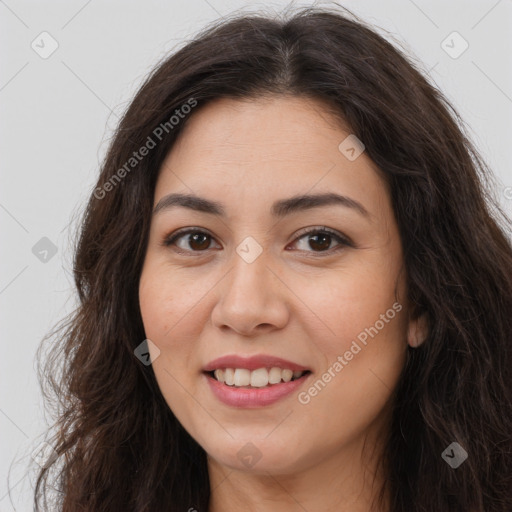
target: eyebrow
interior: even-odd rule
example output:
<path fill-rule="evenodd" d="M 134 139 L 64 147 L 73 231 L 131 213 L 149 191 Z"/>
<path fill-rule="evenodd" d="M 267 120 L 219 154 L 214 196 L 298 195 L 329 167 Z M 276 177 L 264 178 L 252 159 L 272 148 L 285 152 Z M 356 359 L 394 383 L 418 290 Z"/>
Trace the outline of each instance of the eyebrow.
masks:
<path fill-rule="evenodd" d="M 286 199 L 279 200 L 273 203 L 271 210 L 272 217 L 280 218 L 297 212 L 325 206 L 336 205 L 352 209 L 366 217 L 370 217 L 368 210 L 359 202 L 349 197 L 333 193 L 322 193 L 318 194 L 311 194 L 299 195 Z M 153 215 L 165 210 L 175 207 L 181 207 L 209 214 L 226 217 L 226 212 L 221 203 L 204 198 L 192 194 L 172 193 L 163 197 L 157 204 L 153 210 Z"/>

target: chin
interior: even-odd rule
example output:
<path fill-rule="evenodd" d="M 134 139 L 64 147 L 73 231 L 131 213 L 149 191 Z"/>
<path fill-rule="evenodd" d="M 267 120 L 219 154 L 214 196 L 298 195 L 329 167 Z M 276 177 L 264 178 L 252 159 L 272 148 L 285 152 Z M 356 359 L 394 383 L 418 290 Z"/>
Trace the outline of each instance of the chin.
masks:
<path fill-rule="evenodd" d="M 246 435 L 216 443 L 208 443 L 203 446 L 207 452 L 209 457 L 213 459 L 219 464 L 234 470 L 266 475 L 292 474 L 308 466 L 305 462 L 307 458 L 305 454 L 301 455 L 297 450 L 297 444 L 289 436 L 273 437 L 275 439 Z"/>

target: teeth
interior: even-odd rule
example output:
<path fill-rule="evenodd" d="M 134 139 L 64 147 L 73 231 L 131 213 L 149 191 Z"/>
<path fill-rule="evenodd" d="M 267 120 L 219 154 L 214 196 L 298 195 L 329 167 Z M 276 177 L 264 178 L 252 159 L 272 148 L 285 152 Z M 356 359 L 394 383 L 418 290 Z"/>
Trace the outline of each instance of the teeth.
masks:
<path fill-rule="evenodd" d="M 235 371 L 231 368 L 228 368 L 224 370 L 224 383 L 231 386 L 234 385 L 234 375 Z M 219 370 L 220 373 L 223 370 Z"/>
<path fill-rule="evenodd" d="M 281 382 L 282 372 L 281 368 L 273 367 L 270 371 L 268 380 L 270 384 L 276 384 L 280 382 Z"/>
<path fill-rule="evenodd" d="M 249 370 L 245 369 L 235 369 L 234 374 L 234 385 L 237 386 L 247 386 L 250 384 L 251 378 L 251 373 Z"/>
<path fill-rule="evenodd" d="M 277 384 L 281 382 L 288 382 L 302 376 L 304 372 L 300 371 L 293 371 L 289 369 L 282 369 L 277 367 L 273 367 L 268 370 L 267 368 L 260 368 L 253 371 L 246 369 L 236 369 L 230 368 L 214 370 L 214 376 L 217 381 L 232 386 L 240 387 L 249 386 L 257 388 L 261 388 L 271 384 Z"/>
<path fill-rule="evenodd" d="M 253 387 L 264 387 L 268 385 L 268 381 L 269 377 L 268 372 L 265 368 L 261 368 L 250 372 L 250 385 Z"/>
<path fill-rule="evenodd" d="M 290 382 L 293 376 L 293 371 L 288 369 L 283 369 L 282 372 L 282 380 L 283 378 L 284 382 Z"/>

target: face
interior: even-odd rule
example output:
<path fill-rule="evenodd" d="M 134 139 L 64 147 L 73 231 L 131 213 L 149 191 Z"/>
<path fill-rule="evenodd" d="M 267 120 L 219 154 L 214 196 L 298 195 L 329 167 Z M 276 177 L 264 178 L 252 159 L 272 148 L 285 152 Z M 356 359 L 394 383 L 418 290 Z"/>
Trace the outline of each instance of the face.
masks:
<path fill-rule="evenodd" d="M 287 474 L 307 469 L 343 454 L 356 453 L 367 439 L 381 439 L 387 423 L 392 394 L 404 363 L 409 324 L 400 240 L 387 186 L 367 154 L 352 152 L 350 135 L 314 100 L 295 97 L 249 100 L 220 99 L 210 103 L 194 114 L 162 166 L 156 186 L 148 247 L 140 280 L 139 299 L 146 335 L 151 341 L 152 366 L 162 394 L 178 420 L 217 465 L 258 473 Z M 170 194 L 193 195 L 186 201 Z M 316 198 L 291 201 L 307 194 Z"/>

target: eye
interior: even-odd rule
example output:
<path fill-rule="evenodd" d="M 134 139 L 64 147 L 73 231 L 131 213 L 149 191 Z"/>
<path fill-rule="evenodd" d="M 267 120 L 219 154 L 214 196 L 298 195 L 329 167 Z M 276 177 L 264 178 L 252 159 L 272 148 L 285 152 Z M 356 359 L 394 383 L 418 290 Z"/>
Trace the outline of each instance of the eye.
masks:
<path fill-rule="evenodd" d="M 341 250 L 346 247 L 354 247 L 354 244 L 345 236 L 338 232 L 326 227 L 322 227 L 320 228 L 306 228 L 299 233 L 300 236 L 293 242 L 296 244 L 302 244 L 302 248 L 298 249 L 308 252 L 325 253 L 332 253 Z M 333 241 L 339 245 L 332 246 Z M 307 248 L 313 249 L 312 251 Z"/>
<path fill-rule="evenodd" d="M 197 228 L 187 228 L 187 229 L 179 231 L 165 238 L 163 242 L 164 246 L 176 245 L 181 250 L 177 250 L 178 253 L 195 252 L 201 252 L 210 249 L 210 244 L 213 238 L 210 234 Z M 175 242 L 181 242 L 184 238 L 182 245 Z"/>
<path fill-rule="evenodd" d="M 299 232 L 299 237 L 295 239 L 294 244 L 299 244 L 302 242 L 303 247 L 298 249 L 302 251 L 318 253 L 326 253 L 330 254 L 341 250 L 346 247 L 354 247 L 354 244 L 348 238 L 338 232 L 326 227 L 315 228 L 306 228 Z M 211 249 L 211 244 L 214 239 L 208 232 L 198 228 L 187 228 L 178 231 L 170 235 L 163 240 L 162 244 L 167 247 L 174 246 L 178 248 L 175 251 L 181 254 L 204 252 Z M 332 247 L 333 242 L 338 244 Z M 309 250 L 308 247 L 314 250 Z"/>

